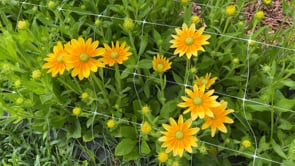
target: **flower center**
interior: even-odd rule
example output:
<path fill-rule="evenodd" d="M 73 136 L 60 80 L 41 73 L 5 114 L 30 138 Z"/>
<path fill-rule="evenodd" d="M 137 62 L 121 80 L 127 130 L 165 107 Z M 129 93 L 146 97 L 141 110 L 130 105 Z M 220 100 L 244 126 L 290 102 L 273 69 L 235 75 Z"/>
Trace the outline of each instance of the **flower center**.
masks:
<path fill-rule="evenodd" d="M 57 62 L 61 63 L 62 61 L 63 63 L 63 56 L 61 55 L 59 55 L 57 59 Z"/>
<path fill-rule="evenodd" d="M 182 139 L 184 136 L 183 132 L 182 131 L 178 131 L 175 133 L 175 137 L 178 139 Z"/>
<path fill-rule="evenodd" d="M 80 60 L 83 62 L 87 62 L 89 58 L 89 55 L 85 53 L 81 53 L 83 54 L 80 54 Z"/>
<path fill-rule="evenodd" d="M 157 66 L 158 70 L 162 70 L 164 66 L 163 64 L 157 64 Z"/>
<path fill-rule="evenodd" d="M 207 79 L 203 79 L 205 80 L 202 80 L 202 82 L 205 86 L 208 82 Z"/>
<path fill-rule="evenodd" d="M 113 59 L 118 57 L 119 54 L 116 52 L 112 52 L 110 56 L 112 57 L 110 58 L 114 58 Z"/>
<path fill-rule="evenodd" d="M 187 37 L 185 40 L 185 44 L 188 45 L 189 45 L 193 44 L 194 40 L 192 37 Z"/>
<path fill-rule="evenodd" d="M 193 99 L 193 103 L 197 105 L 200 105 L 202 102 L 202 98 L 198 97 L 196 97 Z"/>

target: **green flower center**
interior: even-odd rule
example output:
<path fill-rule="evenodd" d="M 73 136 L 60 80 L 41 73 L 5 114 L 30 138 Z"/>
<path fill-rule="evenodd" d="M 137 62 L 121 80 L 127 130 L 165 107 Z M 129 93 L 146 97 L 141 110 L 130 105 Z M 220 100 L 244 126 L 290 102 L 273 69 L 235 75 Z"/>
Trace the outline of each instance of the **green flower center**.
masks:
<path fill-rule="evenodd" d="M 183 132 L 182 131 L 178 131 L 175 133 L 175 137 L 178 139 L 182 139 L 184 136 Z"/>
<path fill-rule="evenodd" d="M 89 59 L 89 55 L 85 53 L 81 53 L 83 54 L 80 54 L 80 60 L 83 62 L 87 62 Z"/>
<path fill-rule="evenodd" d="M 164 65 L 162 64 L 157 64 L 157 68 L 158 70 L 162 70 L 164 67 Z"/>
<path fill-rule="evenodd" d="M 114 59 L 115 58 L 117 58 L 119 54 L 116 52 L 112 52 L 110 56 L 110 57 Z"/>
<path fill-rule="evenodd" d="M 202 102 L 202 98 L 198 97 L 196 97 L 193 99 L 193 103 L 196 105 L 200 105 Z"/>
<path fill-rule="evenodd" d="M 203 79 L 205 80 L 202 80 L 202 82 L 205 86 L 208 82 L 207 79 Z"/>
<path fill-rule="evenodd" d="M 193 44 L 194 40 L 192 37 L 187 37 L 185 40 L 185 44 L 188 45 L 189 45 Z"/>
<path fill-rule="evenodd" d="M 63 62 L 63 56 L 61 55 L 59 55 L 57 59 L 57 62 L 60 62 L 58 63 Z"/>

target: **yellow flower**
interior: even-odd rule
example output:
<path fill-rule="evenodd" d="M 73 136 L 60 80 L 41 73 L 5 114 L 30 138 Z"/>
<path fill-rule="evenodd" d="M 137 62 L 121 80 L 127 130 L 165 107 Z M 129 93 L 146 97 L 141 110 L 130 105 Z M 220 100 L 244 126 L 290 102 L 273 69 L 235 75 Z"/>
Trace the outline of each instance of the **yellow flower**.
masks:
<path fill-rule="evenodd" d="M 81 95 L 81 99 L 85 99 L 89 97 L 89 94 L 87 92 L 83 92 Z"/>
<path fill-rule="evenodd" d="M 200 18 L 198 16 L 194 15 L 191 17 L 192 24 L 193 23 L 195 23 L 196 24 L 200 22 Z"/>
<path fill-rule="evenodd" d="M 199 86 L 195 84 L 193 87 L 193 91 L 189 89 L 185 89 L 186 94 L 190 97 L 183 96 L 181 97 L 184 102 L 178 104 L 178 106 L 184 108 L 188 107 L 184 112 L 184 114 L 191 112 L 191 118 L 194 120 L 198 118 L 198 117 L 203 118 L 204 118 L 206 114 L 207 116 L 211 117 L 214 117 L 214 115 L 211 109 L 219 106 L 219 103 L 215 100 L 219 97 L 217 96 L 211 96 L 214 92 L 214 90 L 211 90 L 205 93 L 205 87 L 204 85 L 199 87 Z"/>
<path fill-rule="evenodd" d="M 29 26 L 28 25 L 27 21 L 23 20 L 20 20 L 19 22 L 18 20 L 17 27 L 20 31 L 21 30 L 25 29 Z"/>
<path fill-rule="evenodd" d="M 108 128 L 113 128 L 115 125 L 115 120 L 111 119 L 106 122 L 108 123 L 106 123 Z"/>
<path fill-rule="evenodd" d="M 251 46 L 255 44 L 255 41 L 251 40 L 248 40 L 248 44 Z"/>
<path fill-rule="evenodd" d="M 144 113 L 149 113 L 151 111 L 149 106 L 147 105 L 146 105 L 142 107 L 141 111 Z"/>
<path fill-rule="evenodd" d="M 208 89 L 214 84 L 217 78 L 218 77 L 209 78 L 211 77 L 211 73 L 206 73 L 206 76 L 204 77 L 200 77 L 196 76 L 196 81 L 193 83 L 199 86 L 205 85 L 205 88 Z"/>
<path fill-rule="evenodd" d="M 255 15 L 256 18 L 258 19 L 262 19 L 264 16 L 264 12 L 262 11 L 257 11 Z"/>
<path fill-rule="evenodd" d="M 54 8 L 56 4 L 55 3 L 54 1 L 49 1 L 47 5 L 48 7 L 52 9 L 53 8 Z"/>
<path fill-rule="evenodd" d="M 144 134 L 149 134 L 150 133 L 152 129 L 151 125 L 147 122 L 146 121 L 142 124 L 141 128 L 141 132 Z"/>
<path fill-rule="evenodd" d="M 214 137 L 216 132 L 216 129 L 220 130 L 221 132 L 226 133 L 227 131 L 226 127 L 225 127 L 224 123 L 229 123 L 229 124 L 233 123 L 233 120 L 231 118 L 227 117 L 227 115 L 235 111 L 231 109 L 226 110 L 227 104 L 228 103 L 222 100 L 219 106 L 215 108 L 212 108 L 211 111 L 212 111 L 214 115 L 213 117 L 205 116 L 205 122 L 202 126 L 202 129 L 205 129 L 209 127 L 211 128 L 211 136 Z"/>
<path fill-rule="evenodd" d="M 16 103 L 18 104 L 22 104 L 24 100 L 22 97 L 18 97 L 20 98 L 17 98 Z"/>
<path fill-rule="evenodd" d="M 251 147 L 251 142 L 247 139 L 246 139 L 241 142 L 241 143 L 243 147 L 247 148 Z"/>
<path fill-rule="evenodd" d="M 98 26 L 100 26 L 102 22 L 100 19 L 96 19 L 95 21 L 95 25 Z"/>
<path fill-rule="evenodd" d="M 103 64 L 102 58 L 98 59 L 95 59 L 95 57 L 103 55 L 103 48 L 97 48 L 100 42 L 96 41 L 92 42 L 92 39 L 90 38 L 86 41 L 81 37 L 80 36 L 77 40 L 73 38 L 70 42 L 65 45 L 65 49 L 68 54 L 69 55 L 65 57 L 65 60 L 67 64 L 69 69 L 73 69 L 70 76 L 74 77 L 78 75 L 80 81 L 81 80 L 85 78 L 88 78 L 90 74 L 90 71 L 95 72 L 96 72 L 98 67 L 104 67 L 104 62 Z"/>
<path fill-rule="evenodd" d="M 173 161 L 172 166 L 179 166 L 180 165 L 178 161 Z"/>
<path fill-rule="evenodd" d="M 21 81 L 20 80 L 16 80 L 14 83 L 15 88 L 19 88 L 21 85 Z"/>
<path fill-rule="evenodd" d="M 271 4 L 272 2 L 272 0 L 263 0 L 263 2 L 267 5 Z"/>
<path fill-rule="evenodd" d="M 41 71 L 39 70 L 34 70 L 32 73 L 32 77 L 33 79 L 37 79 L 41 77 Z"/>
<path fill-rule="evenodd" d="M 126 43 L 124 42 L 123 42 L 120 47 L 119 41 L 116 41 L 116 42 L 115 46 L 113 42 L 112 43 L 112 47 L 106 44 L 104 44 L 104 50 L 103 57 L 105 64 L 109 64 L 107 65 L 112 66 L 116 63 L 121 64 L 124 63 L 122 62 L 128 59 L 128 56 L 132 55 L 131 51 L 130 53 L 129 51 L 130 47 L 125 47 Z"/>
<path fill-rule="evenodd" d="M 153 68 L 156 72 L 161 73 L 165 72 L 171 68 L 172 61 L 171 63 L 166 57 L 162 56 L 161 57 L 158 53 L 156 57 L 155 55 L 152 62 L 153 66 Z"/>
<path fill-rule="evenodd" d="M 203 145 L 199 147 L 199 149 L 200 153 L 204 155 L 208 154 L 206 146 Z"/>
<path fill-rule="evenodd" d="M 228 6 L 227 6 L 225 11 L 227 15 L 231 15 L 235 14 L 236 10 L 236 7 L 234 5 L 230 5 Z"/>
<path fill-rule="evenodd" d="M 74 107 L 72 111 L 73 114 L 77 116 L 80 115 L 81 111 L 81 108 L 77 107 Z"/>
<path fill-rule="evenodd" d="M 52 77 L 54 77 L 58 74 L 63 74 L 67 66 L 67 65 L 64 60 L 67 55 L 65 51 L 64 50 L 62 43 L 59 41 L 58 41 L 56 46 L 54 46 L 53 51 L 53 53 L 51 53 L 43 60 L 47 62 L 41 67 L 44 69 L 50 69 L 46 72 L 48 73 L 52 73 Z"/>
<path fill-rule="evenodd" d="M 239 62 L 239 58 L 235 58 L 231 61 L 235 64 L 238 64 Z"/>
<path fill-rule="evenodd" d="M 161 163 L 165 163 L 168 159 L 169 156 L 168 155 L 166 152 L 160 152 L 158 155 L 158 159 Z"/>
<path fill-rule="evenodd" d="M 133 20 L 128 17 L 127 16 L 124 20 L 123 26 L 126 30 L 130 31 L 133 30 L 134 26 Z"/>
<path fill-rule="evenodd" d="M 176 51 L 175 49 L 174 54 L 179 54 L 180 57 L 186 54 L 187 58 L 190 59 L 192 55 L 197 56 L 197 52 L 200 50 L 201 51 L 205 51 L 202 45 L 206 45 L 210 43 L 207 41 L 210 37 L 210 35 L 202 35 L 202 32 L 203 34 L 205 28 L 203 27 L 196 31 L 195 26 L 195 24 L 191 24 L 189 28 L 188 27 L 185 23 L 182 26 L 182 30 L 181 30 L 178 28 L 175 29 L 177 35 L 172 35 L 173 38 L 174 39 L 169 42 L 172 43 L 171 48 L 176 48 Z"/>
<path fill-rule="evenodd" d="M 160 137 L 158 141 L 163 142 L 162 147 L 167 148 L 166 153 L 173 151 L 173 156 L 178 156 L 182 157 L 183 156 L 183 152 L 184 150 L 190 153 L 192 153 L 192 148 L 190 147 L 196 147 L 198 146 L 197 142 L 198 140 L 195 135 L 199 130 L 199 128 L 198 127 L 194 128 L 190 128 L 190 127 L 192 123 L 192 119 L 189 119 L 184 122 L 183 121 L 183 117 L 184 116 L 180 115 L 178 121 L 178 123 L 172 118 L 169 119 L 170 123 L 170 125 L 166 124 L 163 124 L 163 128 L 167 131 L 164 131 L 160 132 L 165 136 Z"/>

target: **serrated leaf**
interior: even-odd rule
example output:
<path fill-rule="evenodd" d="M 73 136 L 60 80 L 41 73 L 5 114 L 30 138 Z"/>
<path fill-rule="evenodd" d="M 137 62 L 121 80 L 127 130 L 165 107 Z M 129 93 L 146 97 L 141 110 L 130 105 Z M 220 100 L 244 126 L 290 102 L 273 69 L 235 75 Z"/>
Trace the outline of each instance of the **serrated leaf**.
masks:
<path fill-rule="evenodd" d="M 137 142 L 136 140 L 132 140 L 132 139 L 126 138 L 127 139 L 123 139 L 116 147 L 115 150 L 115 155 L 117 156 L 121 156 L 126 155 L 131 152 L 134 148 Z"/>

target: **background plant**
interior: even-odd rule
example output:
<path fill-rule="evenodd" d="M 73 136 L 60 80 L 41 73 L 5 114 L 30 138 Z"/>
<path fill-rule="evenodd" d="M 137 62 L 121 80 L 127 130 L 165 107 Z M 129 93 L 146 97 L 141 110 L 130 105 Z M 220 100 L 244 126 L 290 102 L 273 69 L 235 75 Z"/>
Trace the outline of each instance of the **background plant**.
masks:
<path fill-rule="evenodd" d="M 175 27 L 180 27 L 183 22 L 191 23 L 190 19 L 192 7 L 191 2 L 186 3 L 178 1 L 100 1 L 31 1 L 24 3 L 16 1 L 1 1 L 1 40 L 0 59 L 1 75 L 0 79 L 1 91 L 0 110 L 3 114 L 1 121 L 2 134 L 1 150 L 2 163 L 14 165 L 20 163 L 29 165 L 33 163 L 30 159 L 34 157 L 34 164 L 45 165 L 51 163 L 69 164 L 73 163 L 86 164 L 110 163 L 115 164 L 158 164 L 157 154 L 162 150 L 157 140 L 162 123 L 167 123 L 170 116 L 176 119 L 183 110 L 175 105 L 181 101 L 180 96 L 184 95 L 184 84 L 192 85 L 196 75 L 203 76 L 209 72 L 218 78 L 213 86 L 217 95 L 229 103 L 228 107 L 234 109 L 234 124 L 230 126 L 227 134 L 219 134 L 212 138 L 209 131 L 197 136 L 201 141 L 191 156 L 188 155 L 176 161 L 184 165 L 193 162 L 227 165 L 252 164 L 258 165 L 283 163 L 291 165 L 294 161 L 294 104 L 294 52 L 293 25 L 279 28 L 275 33 L 269 33 L 272 29 L 263 25 L 261 19 L 254 18 L 248 23 L 242 10 L 251 2 L 238 0 L 235 4 L 230 1 L 197 1 L 204 5 L 199 16 L 201 20 L 197 27 L 207 26 L 204 32 L 211 35 L 210 43 L 198 57 L 192 58 L 190 66 L 185 67 L 186 59 L 174 55 L 169 43 Z M 69 73 L 53 78 L 41 68 L 44 59 L 58 40 L 64 44 L 71 39 L 76 39 L 80 36 L 109 44 L 117 40 L 126 42 L 133 55 L 116 70 L 113 66 L 99 70 L 93 77 L 83 81 L 71 77 Z M 152 70 L 152 58 L 159 53 L 164 55 L 172 62 L 171 69 L 162 76 Z M 289 7 L 295 2 L 291 1 L 289 5 L 285 1 L 282 6 L 287 18 L 295 14 Z M 141 125 L 146 120 L 152 127 L 151 133 L 146 134 L 141 133 Z M 230 5 L 234 5 L 236 10 L 232 15 L 227 14 L 225 8 Z M 81 108 L 81 114 L 73 115 L 72 111 L 75 106 Z M 142 110 L 148 106 L 150 110 L 146 115 Z M 106 124 L 111 118 L 115 121 L 114 125 Z M 175 162 L 170 155 L 167 164 Z M 39 70 L 41 75 L 31 75 Z M 81 97 L 84 92 L 89 95 L 85 98 Z M 183 74 L 189 69 L 188 78 Z M 259 157 L 253 159 L 253 154 Z"/>

